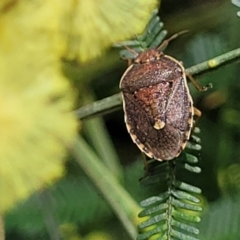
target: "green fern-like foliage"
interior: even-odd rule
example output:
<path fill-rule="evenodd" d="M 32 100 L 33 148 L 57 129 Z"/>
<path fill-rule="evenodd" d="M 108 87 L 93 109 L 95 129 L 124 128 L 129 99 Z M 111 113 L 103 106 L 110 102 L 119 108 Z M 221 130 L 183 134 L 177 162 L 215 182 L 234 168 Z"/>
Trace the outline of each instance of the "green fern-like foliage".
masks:
<path fill-rule="evenodd" d="M 238 7 L 240 7 L 240 1 L 238 0 L 232 0 L 232 3 Z M 240 18 L 240 11 L 238 11 L 237 14 Z"/>
<path fill-rule="evenodd" d="M 159 162 L 153 159 L 147 161 L 147 175 L 141 181 L 142 185 L 146 186 L 150 189 L 157 188 L 157 194 L 152 192 L 151 196 L 144 200 L 140 203 L 144 210 L 139 213 L 139 217 L 146 217 L 148 220 L 145 220 L 138 226 L 139 230 L 139 234 L 137 240 L 143 240 L 150 239 L 153 235 L 156 239 L 177 240 L 198 240 L 197 235 L 199 234 L 199 230 L 197 224 L 200 220 L 199 213 L 202 209 L 198 195 L 201 194 L 201 189 L 189 183 L 184 182 L 181 178 L 181 175 L 190 173 L 200 173 L 201 169 L 197 165 L 199 159 L 195 156 L 201 148 L 200 143 L 199 145 L 200 140 L 197 136 L 199 129 L 195 129 L 195 135 L 193 135 L 187 145 L 188 152 L 184 152 L 177 158 L 171 161 Z M 132 59 L 136 57 L 135 52 L 141 52 L 149 48 L 157 48 L 166 37 L 167 31 L 163 30 L 163 24 L 155 11 L 153 14 L 152 18 L 143 35 L 137 36 L 136 40 L 123 42 L 115 45 L 117 47 L 127 46 L 135 51 L 130 51 L 126 49 L 120 51 L 120 56 L 124 59 Z"/>
<path fill-rule="evenodd" d="M 167 34 L 167 30 L 163 30 L 163 24 L 160 20 L 160 19 L 157 15 L 158 11 L 156 10 L 152 13 L 152 17 L 150 21 L 143 34 L 138 36 L 137 36 L 135 40 L 127 41 L 118 43 L 113 46 L 117 47 L 121 47 L 121 48 L 126 46 L 131 48 L 132 49 L 136 52 L 141 52 L 149 48 L 157 48 L 159 45 L 165 38 Z M 126 49 L 124 49 L 120 51 L 120 57 L 124 59 L 132 59 L 136 57 L 136 55 L 132 52 Z"/>
<path fill-rule="evenodd" d="M 199 234 L 199 230 L 197 224 L 200 220 L 199 214 L 202 210 L 200 203 L 199 194 L 201 194 L 201 189 L 189 183 L 184 182 L 181 178 L 181 175 L 187 174 L 187 172 L 196 173 L 200 173 L 201 169 L 197 166 L 198 158 L 194 155 L 200 150 L 199 139 L 196 143 L 196 135 L 189 142 L 187 151 L 183 152 L 179 157 L 171 161 L 160 162 L 152 161 L 148 164 L 148 170 L 151 174 L 143 178 L 141 181 L 143 185 L 148 187 L 153 186 L 158 187 L 163 190 L 157 190 L 161 193 L 149 197 L 141 202 L 141 206 L 145 209 L 139 214 L 139 217 L 147 217 L 147 220 L 143 221 L 139 226 L 140 233 L 137 239 L 142 240 L 149 239 L 152 235 L 156 235 L 159 237 L 153 239 L 162 239 L 173 240 L 177 239 L 186 240 L 197 240 L 197 235 Z M 190 149 L 191 153 L 187 153 Z"/>

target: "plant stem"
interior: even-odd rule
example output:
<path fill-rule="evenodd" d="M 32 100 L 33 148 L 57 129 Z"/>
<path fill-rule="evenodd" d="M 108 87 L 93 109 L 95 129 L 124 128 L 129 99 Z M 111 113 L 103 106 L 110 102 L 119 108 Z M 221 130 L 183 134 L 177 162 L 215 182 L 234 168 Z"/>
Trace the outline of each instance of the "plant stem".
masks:
<path fill-rule="evenodd" d="M 133 239 L 135 239 L 137 235 L 135 223 L 137 213 L 140 211 L 140 207 L 122 186 L 118 183 L 116 179 L 110 171 L 103 164 L 101 160 L 100 160 L 81 136 L 80 135 L 72 149 L 72 152 L 76 160 L 85 172 L 93 182 L 103 195 L 106 200 L 112 208 L 118 217 L 121 221 L 129 235 Z"/>
<path fill-rule="evenodd" d="M 90 138 L 90 143 L 93 147 L 99 157 L 105 165 L 112 173 L 118 181 L 122 181 L 122 167 L 119 160 L 118 156 L 115 150 L 114 146 L 108 133 L 105 126 L 103 119 L 99 117 L 95 117 L 97 118 L 90 119 L 84 123 L 83 131 L 86 135 L 88 141 Z"/>
<path fill-rule="evenodd" d="M 117 109 L 121 106 L 122 102 L 121 94 L 116 94 L 111 96 L 84 106 L 76 110 L 75 112 L 78 118 L 82 120 L 85 119 L 108 113 Z M 185 70 L 192 75 L 198 75 L 215 70 L 219 67 L 230 63 L 234 60 L 236 60 L 240 58 L 240 48 L 233 50 L 221 55 L 214 58 L 193 66 Z"/>
<path fill-rule="evenodd" d="M 198 75 L 218 69 L 220 66 L 229 64 L 233 62 L 234 61 L 238 61 L 236 60 L 240 59 L 240 48 L 237 48 L 237 49 L 230 51 L 224 54 L 220 55 L 216 57 L 195 65 L 185 70 L 188 72 L 192 75 Z"/>
<path fill-rule="evenodd" d="M 104 122 L 102 118 L 101 117 L 97 117 L 88 120 L 83 123 L 83 132 L 86 136 L 87 138 L 90 142 L 99 158 L 102 160 L 105 165 L 109 170 L 114 175 L 117 180 L 121 181 L 122 179 L 122 167 L 121 167 L 119 159 L 107 130 Z M 90 89 L 87 90 L 88 94 L 85 94 L 84 101 L 88 103 L 93 102 L 94 98 L 94 95 Z"/>
<path fill-rule="evenodd" d="M 105 114 L 109 112 L 113 111 L 121 107 L 122 101 L 121 94 L 116 94 L 98 101 L 96 101 L 83 107 L 82 107 L 75 111 L 78 118 L 83 119 L 93 117 L 100 115 Z"/>
<path fill-rule="evenodd" d="M 36 197 L 40 206 L 43 217 L 45 224 L 49 237 L 50 240 L 58 240 L 62 239 L 61 234 L 59 230 L 58 225 L 54 216 L 54 210 L 51 205 L 51 197 L 49 192 L 48 189 L 45 190 L 36 194 Z"/>
<path fill-rule="evenodd" d="M 0 216 L 0 239 L 3 240 L 5 239 L 4 222 L 4 220 L 2 216 Z"/>

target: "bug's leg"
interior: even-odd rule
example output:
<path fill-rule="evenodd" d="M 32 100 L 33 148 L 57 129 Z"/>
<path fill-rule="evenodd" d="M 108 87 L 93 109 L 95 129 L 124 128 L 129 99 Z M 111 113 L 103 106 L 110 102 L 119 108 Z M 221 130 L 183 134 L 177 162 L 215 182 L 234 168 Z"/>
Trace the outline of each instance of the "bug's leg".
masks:
<path fill-rule="evenodd" d="M 176 38 L 180 35 L 185 33 L 189 31 L 188 30 L 185 30 L 181 31 L 173 35 L 169 38 L 163 41 L 160 46 L 158 46 L 157 50 L 161 50 L 160 51 L 166 47 L 168 47 L 166 46 L 170 43 L 169 42 Z"/>
<path fill-rule="evenodd" d="M 193 125 L 193 130 L 195 128 L 202 115 L 201 111 L 198 109 L 194 107 L 193 106 L 194 112 L 194 116 L 196 116 L 196 117 L 195 121 Z"/>
<path fill-rule="evenodd" d="M 125 45 L 123 47 L 125 48 L 130 52 L 137 56 L 138 56 L 139 53 L 137 52 L 133 49 L 132 49 L 129 47 Z M 129 66 L 133 63 L 133 59 L 129 58 L 124 59 L 128 61 L 128 66 Z"/>
<path fill-rule="evenodd" d="M 133 64 L 133 59 L 127 59 L 128 63 L 128 67 L 129 66 Z"/>
<path fill-rule="evenodd" d="M 144 170 L 145 174 L 143 175 L 147 176 L 149 172 L 148 163 L 146 156 L 143 154 L 142 153 L 143 157 Z"/>
<path fill-rule="evenodd" d="M 144 176 L 143 178 L 148 176 L 153 174 L 152 173 L 151 163 L 157 161 L 148 157 L 143 153 L 142 153 L 144 168 Z"/>
<path fill-rule="evenodd" d="M 202 114 L 200 110 L 195 107 L 194 108 L 194 115 L 198 117 L 199 118 L 201 118 Z"/>
<path fill-rule="evenodd" d="M 193 106 L 194 112 L 194 116 L 196 116 L 196 118 L 193 125 L 192 129 L 192 133 L 194 131 L 196 127 L 198 122 L 200 119 L 202 114 L 200 110 L 194 107 Z M 199 139 L 195 137 L 191 134 L 190 139 L 195 142 L 198 143 L 199 143 Z"/>
<path fill-rule="evenodd" d="M 144 170 L 144 176 L 148 176 L 150 171 L 149 166 L 148 160 L 146 155 L 142 153 L 143 160 Z"/>
<path fill-rule="evenodd" d="M 205 91 L 209 89 L 207 88 L 212 88 L 212 84 L 210 82 L 209 84 L 205 86 L 201 86 L 192 76 L 190 73 L 186 72 L 185 73 L 188 78 L 196 88 L 200 91 Z"/>

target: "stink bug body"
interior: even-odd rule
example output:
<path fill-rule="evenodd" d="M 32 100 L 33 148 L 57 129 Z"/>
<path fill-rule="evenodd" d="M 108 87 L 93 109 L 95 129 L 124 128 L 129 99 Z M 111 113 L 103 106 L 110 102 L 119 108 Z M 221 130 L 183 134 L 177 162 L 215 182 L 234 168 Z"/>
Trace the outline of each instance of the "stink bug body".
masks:
<path fill-rule="evenodd" d="M 188 88 L 185 71 L 182 64 L 174 58 L 166 55 L 158 49 L 150 49 L 138 54 L 136 58 L 132 60 L 132 64 L 128 68 L 123 75 L 120 82 L 120 88 L 122 92 L 124 113 L 127 129 L 133 141 L 139 148 L 143 152 L 149 157 L 160 161 L 173 159 L 178 156 L 185 147 L 193 125 L 193 117 L 194 111 L 193 102 Z M 167 41 L 176 37 L 175 35 Z"/>

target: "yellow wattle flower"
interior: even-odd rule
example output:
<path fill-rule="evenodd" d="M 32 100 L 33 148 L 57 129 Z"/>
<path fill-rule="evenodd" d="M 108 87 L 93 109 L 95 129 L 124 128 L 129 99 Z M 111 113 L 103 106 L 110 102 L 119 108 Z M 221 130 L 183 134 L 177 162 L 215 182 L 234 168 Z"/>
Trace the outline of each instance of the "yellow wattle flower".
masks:
<path fill-rule="evenodd" d="M 1 131 L 0 138 L 0 214 L 4 213 L 20 199 L 24 199 L 37 190 L 63 174 L 64 170 L 63 163 L 66 152 L 66 147 L 73 142 L 77 133 L 78 124 L 76 118 L 72 112 L 75 92 L 71 88 L 61 72 L 61 58 L 76 59 L 83 62 L 94 58 L 115 42 L 123 40 L 141 32 L 145 26 L 152 11 L 157 6 L 158 0 L 131 0 L 127 1 L 119 0 L 71 0 L 67 1 L 51 0 L 23 0 L 19 1 L 3 0 L 0 3 L 0 127 Z"/>
<path fill-rule="evenodd" d="M 151 15 L 152 12 L 160 2 L 157 0 L 99 0 L 79 0 L 75 2 L 74 10 L 71 15 L 72 22 L 72 26 L 70 34 L 72 36 L 69 40 L 69 46 L 67 54 L 67 58 L 73 59 L 77 59 L 82 62 L 92 59 L 100 55 L 108 47 L 112 46 L 114 43 L 125 40 L 129 38 L 134 37 L 138 34 L 142 33 Z"/>
<path fill-rule="evenodd" d="M 62 51 L 62 42 L 58 28 L 58 24 L 54 23 L 47 25 L 46 23 L 52 19 L 52 13 L 46 8 L 50 7 L 46 4 L 38 9 L 34 4 L 37 1 L 24 1 L 19 2 L 10 9 L 3 10 L 0 15 L 0 127 L 1 131 L 0 138 L 0 214 L 4 213 L 18 201 L 27 198 L 30 194 L 52 182 L 56 178 L 62 176 L 64 172 L 64 160 L 67 150 L 67 146 L 73 142 L 77 134 L 78 123 L 76 117 L 72 112 L 75 93 L 61 73 L 60 58 Z"/>

